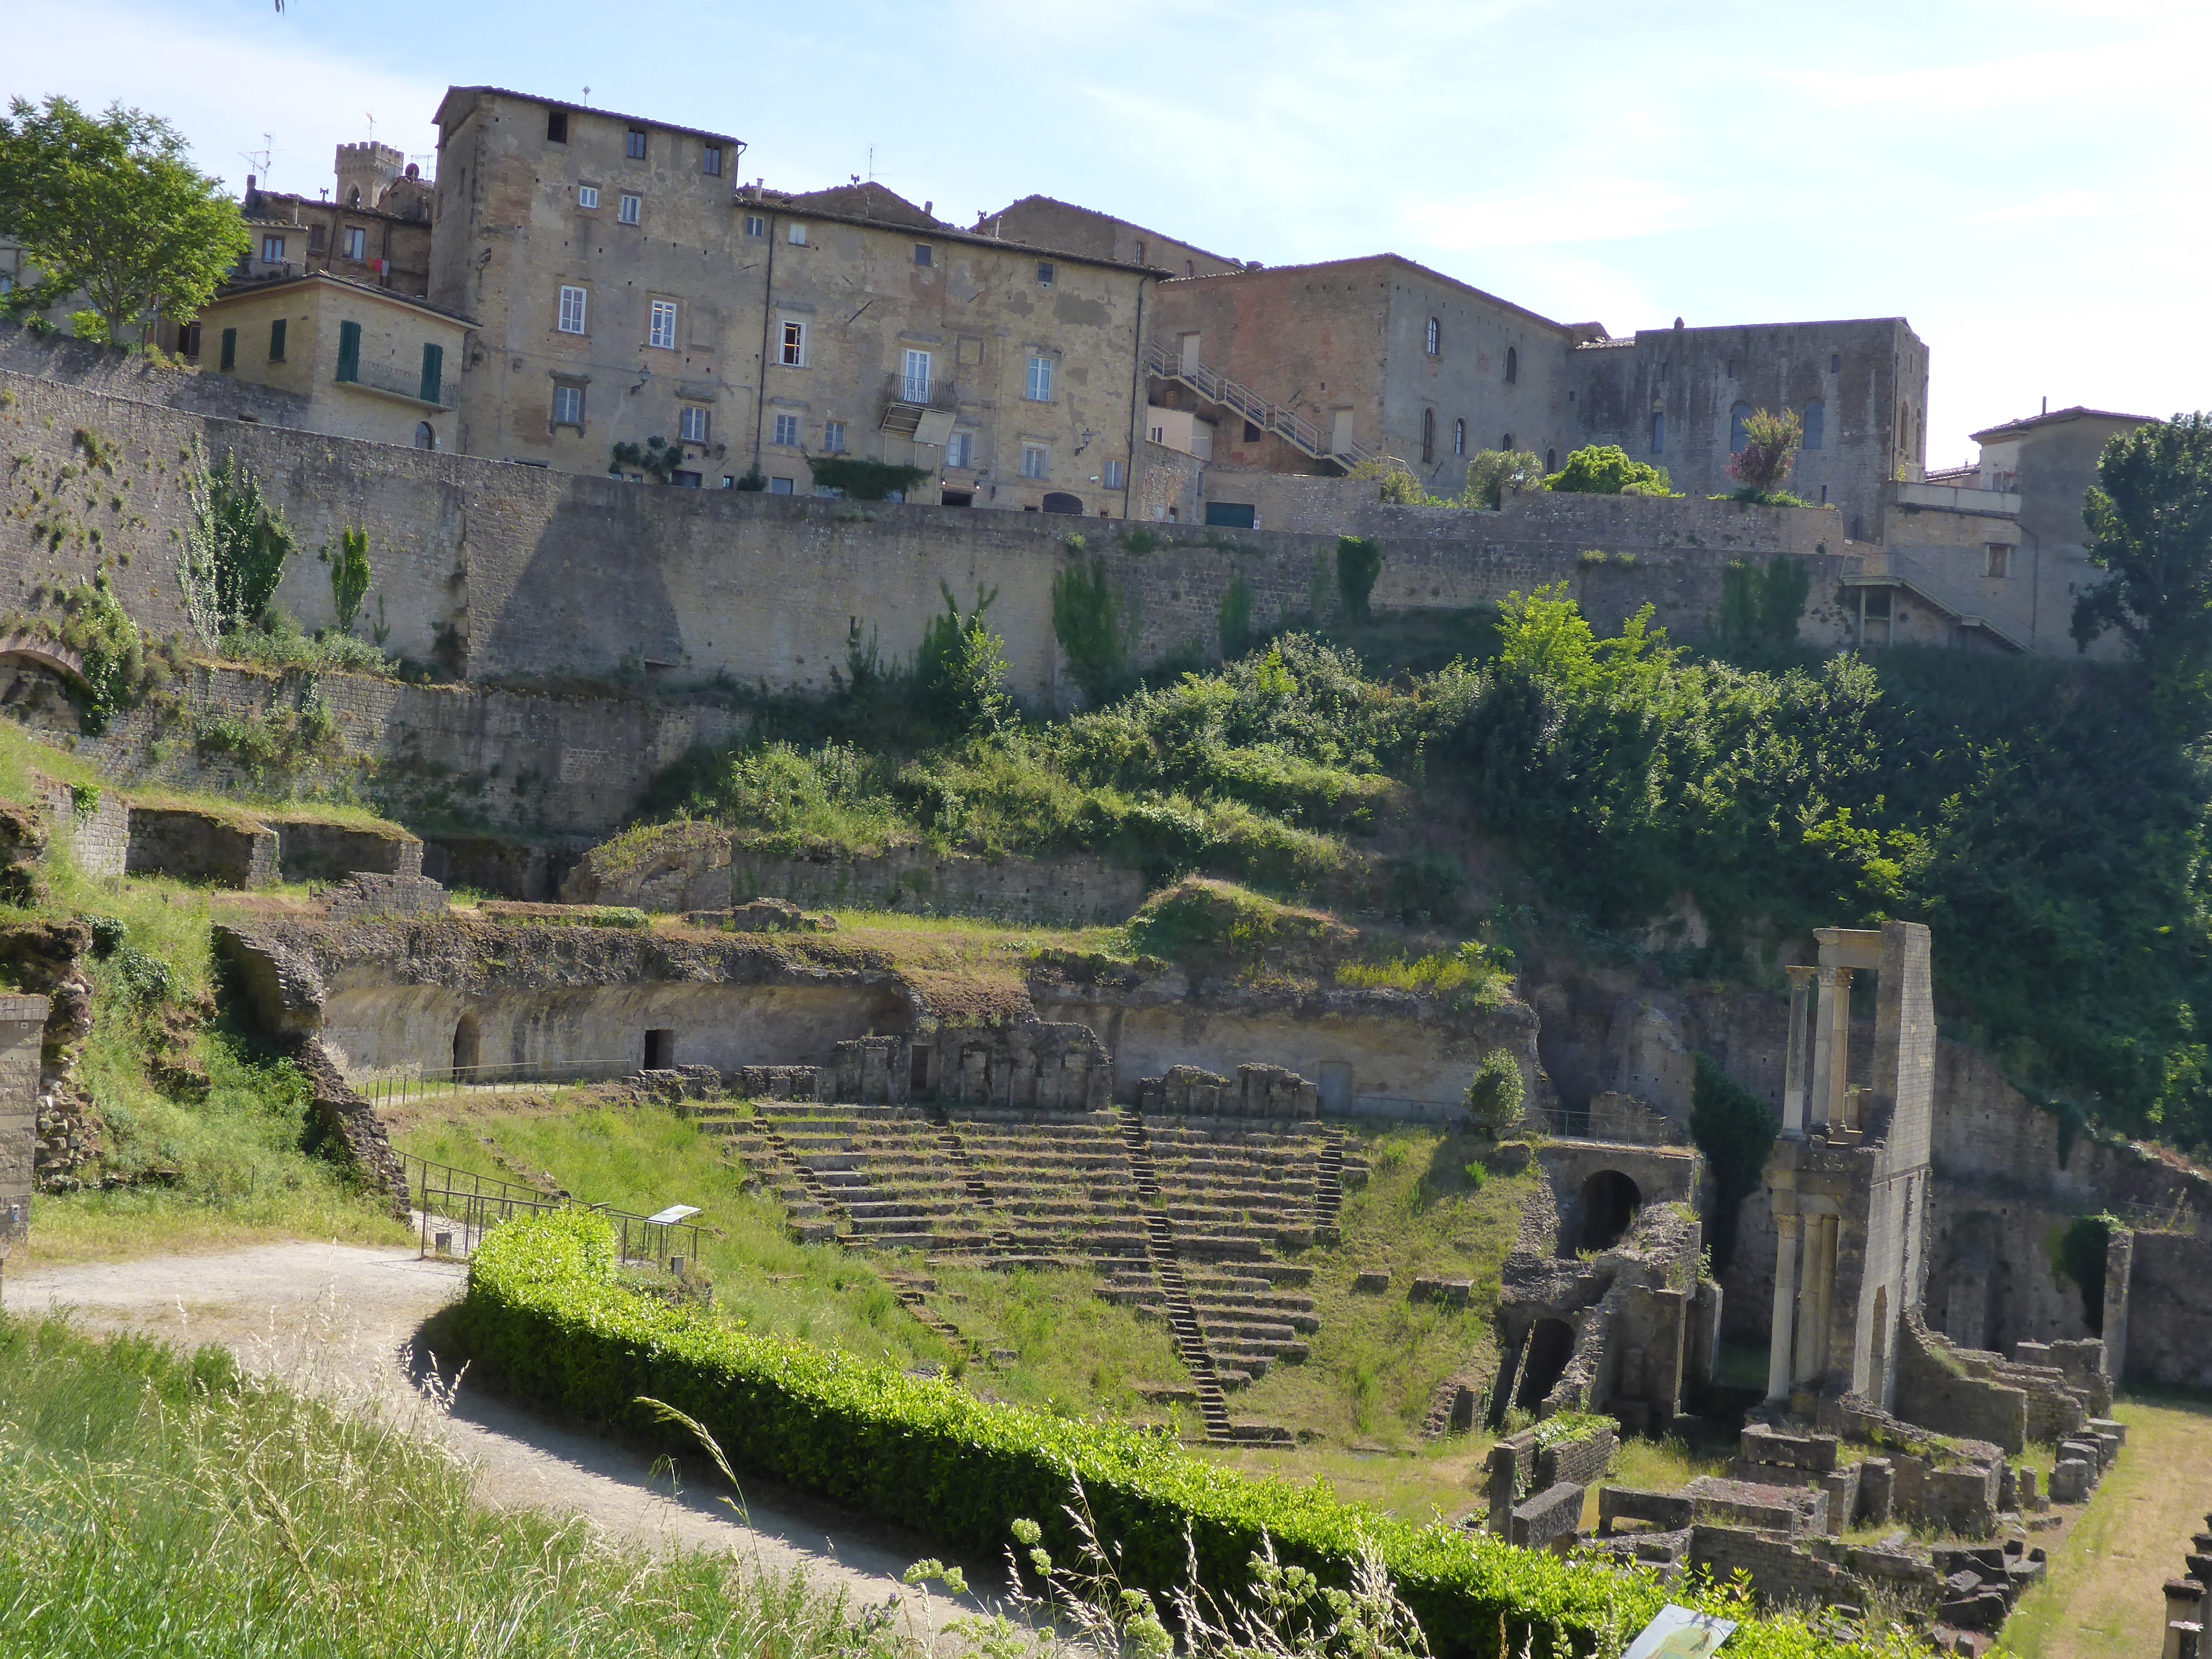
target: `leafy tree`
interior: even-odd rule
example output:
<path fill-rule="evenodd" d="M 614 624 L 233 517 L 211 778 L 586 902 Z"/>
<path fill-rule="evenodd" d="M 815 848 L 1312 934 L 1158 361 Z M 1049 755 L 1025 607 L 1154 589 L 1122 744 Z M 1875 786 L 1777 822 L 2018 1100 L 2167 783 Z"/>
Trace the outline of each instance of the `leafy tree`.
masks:
<path fill-rule="evenodd" d="M 342 528 L 334 547 L 326 546 L 324 556 L 331 566 L 331 582 L 337 630 L 350 635 L 373 576 L 368 554 L 368 538 L 364 529 Z"/>
<path fill-rule="evenodd" d="M 195 465 L 187 474 L 185 486 L 196 520 L 187 534 L 178 571 L 187 617 L 206 643 L 217 646 L 225 632 L 259 621 L 276 588 L 285 563 L 295 545 L 295 536 L 277 507 L 265 500 L 258 481 L 233 453 L 220 470 Z"/>
<path fill-rule="evenodd" d="M 1521 1069 L 1510 1053 L 1502 1048 L 1492 1050 L 1481 1059 L 1464 1094 L 1472 1130 L 1479 1136 L 1497 1140 L 1522 1119 L 1526 1089 Z"/>
<path fill-rule="evenodd" d="M 1504 494 L 1541 488 L 1544 481 L 1542 462 L 1534 453 L 1481 450 L 1470 461 L 1460 506 L 1499 509 Z"/>
<path fill-rule="evenodd" d="M 1662 495 L 1673 494 L 1666 470 L 1634 460 L 1617 446 L 1588 447 L 1570 454 L 1562 470 L 1544 478 L 1544 488 L 1556 492 Z"/>
<path fill-rule="evenodd" d="M 2076 599 L 2070 631 L 2083 650 L 2108 627 L 2117 631 L 2132 656 L 2148 669 L 2159 705 L 2172 716 L 2191 714 L 2203 707 L 2212 685 L 2212 414 L 2199 411 L 2112 437 L 2100 459 L 2098 483 L 2087 492 L 2083 512 L 2091 532 L 2089 559 L 2109 575 Z"/>
<path fill-rule="evenodd" d="M 1804 434 L 1802 416 L 1787 409 L 1778 415 L 1760 408 L 1747 417 L 1744 423 L 1745 447 L 1730 457 L 1727 472 L 1756 498 L 1764 498 L 1786 480 Z"/>
<path fill-rule="evenodd" d="M 40 106 L 19 96 L 0 122 L 0 226 L 16 239 L 41 279 L 12 290 L 4 301 L 12 314 L 45 310 L 80 289 L 89 300 L 93 319 L 74 323 L 78 331 L 116 342 L 125 326 L 151 308 L 184 322 L 197 315 L 226 274 L 250 248 L 250 233 L 218 180 L 191 167 L 182 136 L 161 118 L 117 104 L 98 118 L 58 95 Z"/>
<path fill-rule="evenodd" d="M 1429 494 L 1421 485 L 1416 476 L 1395 457 L 1372 457 L 1356 465 L 1347 476 L 1357 480 L 1378 483 L 1380 502 L 1390 505 L 1440 507 L 1452 504 L 1444 499 Z"/>

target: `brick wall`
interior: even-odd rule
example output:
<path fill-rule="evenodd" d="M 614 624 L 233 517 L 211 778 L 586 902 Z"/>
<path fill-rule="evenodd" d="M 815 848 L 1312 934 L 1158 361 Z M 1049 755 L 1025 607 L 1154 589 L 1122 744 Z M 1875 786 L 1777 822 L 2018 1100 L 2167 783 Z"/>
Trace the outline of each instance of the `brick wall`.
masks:
<path fill-rule="evenodd" d="M 2021 1389 L 1966 1374 L 1950 1344 L 1939 1334 L 1929 1332 L 1916 1310 L 1906 1315 L 1899 1331 L 1894 1412 L 1898 1417 L 1943 1434 L 1987 1441 L 2014 1455 L 2024 1449 L 2028 1418 L 2027 1394 Z"/>
<path fill-rule="evenodd" d="M 41 775 L 34 775 L 34 786 L 56 839 L 82 872 L 98 877 L 118 877 L 125 872 L 129 837 L 129 809 L 123 795 L 112 788 L 98 789 L 88 809 L 69 785 Z"/>
<path fill-rule="evenodd" d="M 48 999 L 36 996 L 0 996 L 0 1247 L 12 1242 L 27 1221 L 34 1179 L 37 1144 L 37 1105 L 44 1026 L 49 1012 Z"/>

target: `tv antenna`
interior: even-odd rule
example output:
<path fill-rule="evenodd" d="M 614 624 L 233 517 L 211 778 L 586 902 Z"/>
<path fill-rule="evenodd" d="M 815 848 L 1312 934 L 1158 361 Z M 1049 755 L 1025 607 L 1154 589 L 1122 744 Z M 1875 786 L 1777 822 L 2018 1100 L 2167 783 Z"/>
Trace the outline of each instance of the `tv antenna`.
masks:
<path fill-rule="evenodd" d="M 368 125 L 368 134 L 369 142 L 374 144 L 375 137 L 376 118 L 372 112 L 365 112 L 365 116 Z"/>
<path fill-rule="evenodd" d="M 874 180 L 874 164 L 875 147 L 872 143 L 867 148 L 867 177 L 870 181 Z"/>
<path fill-rule="evenodd" d="M 239 152 L 242 158 L 254 168 L 264 189 L 270 182 L 270 172 L 273 163 L 273 133 L 264 132 L 264 148 L 257 151 Z"/>

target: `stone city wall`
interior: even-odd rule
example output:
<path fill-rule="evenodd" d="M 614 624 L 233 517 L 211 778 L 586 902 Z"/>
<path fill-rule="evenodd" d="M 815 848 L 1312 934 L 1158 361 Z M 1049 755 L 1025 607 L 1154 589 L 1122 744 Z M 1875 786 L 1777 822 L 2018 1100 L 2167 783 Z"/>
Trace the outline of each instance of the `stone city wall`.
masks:
<path fill-rule="evenodd" d="M 793 690 L 827 690 L 871 645 L 888 661 L 910 659 L 947 589 L 964 608 L 986 594 L 1021 694 L 1058 703 L 1072 696 L 1051 624 L 1053 578 L 1076 560 L 1102 557 L 1132 618 L 1138 659 L 1217 649 L 1221 597 L 1242 574 L 1260 628 L 1335 605 L 1334 534 L 1218 532 L 1030 514 L 650 487 L 488 459 L 410 450 L 195 414 L 0 370 L 0 428 L 21 462 L 9 479 L 10 520 L 0 524 L 0 579 L 22 606 L 42 580 L 81 578 L 106 561 L 131 612 L 158 634 L 184 628 L 174 561 L 191 514 L 183 482 L 195 455 L 239 457 L 283 508 L 308 553 L 348 526 L 367 531 L 375 575 L 368 607 L 398 654 L 481 681 L 632 675 L 670 685 L 726 679 Z M 1378 608 L 1459 609 L 1564 580 L 1607 632 L 1648 599 L 1662 624 L 1695 634 L 1717 608 L 1723 571 L 1732 559 L 1790 552 L 1813 563 L 1813 634 L 1826 637 L 1838 577 L 1856 566 L 1809 514 L 1705 501 L 1589 496 L 1522 496 L 1498 515 L 1377 508 L 1384 562 L 1370 602 Z M 326 568 L 304 556 L 289 564 L 276 601 L 312 629 L 332 619 Z"/>

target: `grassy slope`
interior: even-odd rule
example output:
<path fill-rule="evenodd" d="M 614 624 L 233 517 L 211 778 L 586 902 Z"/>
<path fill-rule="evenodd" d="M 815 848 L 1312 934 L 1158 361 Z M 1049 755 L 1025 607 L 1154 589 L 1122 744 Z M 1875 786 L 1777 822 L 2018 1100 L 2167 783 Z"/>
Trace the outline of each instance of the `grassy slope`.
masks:
<path fill-rule="evenodd" d="M 2164 1395 L 2122 1399 L 2113 1414 L 2130 1427 L 2128 1446 L 2052 1559 L 2047 1579 L 2027 1592 L 2003 1632 L 2007 1647 L 2029 1659 L 2157 1659 L 2163 1644 L 2163 1581 L 2179 1575 L 2191 1534 L 2200 1528 L 2212 1497 L 2212 1398 Z"/>
<path fill-rule="evenodd" d="M 38 1197 L 32 1241 L 15 1265 L 209 1249 L 272 1237 L 334 1237 L 359 1242 L 398 1242 L 404 1231 L 359 1195 L 349 1178 L 307 1147 L 307 1090 L 296 1073 L 219 1025 L 191 1028 L 211 1005 L 210 922 L 234 897 L 164 878 L 88 877 L 57 854 L 41 867 L 48 897 L 33 909 L 0 906 L 0 924 L 95 915 L 123 921 L 125 945 L 159 963 L 168 977 L 166 993 L 148 997 L 121 956 L 88 963 L 94 988 L 94 1028 L 79 1064 L 78 1080 L 100 1106 L 108 1170 L 131 1176 L 158 1169 L 177 1171 L 177 1184 Z M 0 720 L 0 799 L 31 805 L 33 769 L 72 784 L 99 784 L 96 774 L 77 757 L 35 742 L 11 723 Z M 148 1074 L 147 1058 L 165 1023 L 184 1029 L 178 1058 L 204 1066 L 213 1086 L 203 1100 L 161 1086 Z M 234 809 L 231 804 L 185 796 L 192 805 Z"/>
<path fill-rule="evenodd" d="M 665 1655 L 678 1630 L 684 1652 L 774 1653 L 781 1659 L 890 1659 L 914 1644 L 834 1599 L 712 1555 L 605 1547 L 584 1526 L 475 1502 L 469 1468 L 399 1425 L 372 1414 L 346 1414 L 238 1376 L 217 1351 L 190 1360 L 139 1339 L 94 1343 L 59 1325 L 0 1321 L 0 1458 L 10 1473 L 0 1530 L 0 1648 L 64 1659 L 138 1654 L 475 1659 L 494 1654 L 573 1654 L 594 1659 Z"/>
<path fill-rule="evenodd" d="M 1437 1383 L 1464 1369 L 1486 1379 L 1497 1363 L 1488 1314 L 1531 1179 L 1469 1179 L 1470 1143 L 1419 1128 L 1393 1128 L 1362 1137 L 1374 1176 L 1346 1201 L 1343 1243 L 1309 1250 L 1322 1326 L 1306 1364 L 1280 1367 L 1231 1401 L 1238 1417 L 1285 1424 L 1309 1441 L 1292 1451 L 1220 1454 L 1251 1472 L 1331 1479 L 1340 1489 L 1413 1517 L 1465 1510 L 1488 1437 L 1479 1434 L 1423 1443 L 1417 1433 Z M 885 1273 L 922 1270 L 921 1259 L 790 1243 L 780 1201 L 744 1188 L 742 1166 L 724 1158 L 721 1140 L 659 1107 L 606 1107 L 579 1091 L 541 1097 L 430 1097 L 393 1115 L 394 1141 L 415 1154 L 504 1180 L 551 1181 L 579 1196 L 643 1212 L 678 1200 L 701 1206 L 717 1235 L 702 1252 L 722 1309 L 758 1328 L 823 1342 L 899 1364 L 962 1364 L 962 1358 L 896 1304 Z M 1185 1411 L 1143 1402 L 1134 1384 L 1188 1380 L 1164 1328 L 1096 1297 L 1097 1275 L 1083 1271 L 1008 1274 L 936 1267 L 931 1307 L 987 1350 L 1012 1350 L 1011 1363 L 971 1368 L 970 1385 L 992 1396 L 1066 1410 L 1196 1425 Z M 1415 1276 L 1472 1278 L 1475 1287 L 1466 1310 L 1410 1303 L 1406 1292 Z M 1380 1297 L 1351 1291 L 1356 1272 L 1379 1264 L 1393 1270 L 1393 1289 Z"/>

